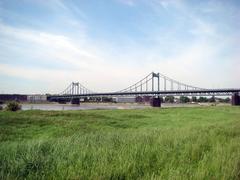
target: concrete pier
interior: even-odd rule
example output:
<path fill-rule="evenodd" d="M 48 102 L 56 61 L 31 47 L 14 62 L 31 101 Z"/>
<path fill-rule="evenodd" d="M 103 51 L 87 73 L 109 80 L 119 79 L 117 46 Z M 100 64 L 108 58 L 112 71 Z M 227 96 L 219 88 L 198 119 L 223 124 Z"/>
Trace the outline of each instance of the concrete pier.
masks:
<path fill-rule="evenodd" d="M 78 105 L 80 105 L 80 98 L 72 98 L 71 100 L 71 104 Z"/>
<path fill-rule="evenodd" d="M 150 105 L 153 107 L 161 107 L 161 98 L 159 97 L 152 97 L 150 101 Z"/>
<path fill-rule="evenodd" d="M 232 96 L 232 105 L 235 106 L 239 106 L 240 104 L 240 97 L 239 93 L 234 93 Z"/>

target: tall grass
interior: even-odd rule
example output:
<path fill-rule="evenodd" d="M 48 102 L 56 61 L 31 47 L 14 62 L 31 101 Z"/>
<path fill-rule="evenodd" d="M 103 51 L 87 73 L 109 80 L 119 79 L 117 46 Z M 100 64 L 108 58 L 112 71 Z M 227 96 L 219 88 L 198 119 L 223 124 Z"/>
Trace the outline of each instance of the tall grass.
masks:
<path fill-rule="evenodd" d="M 55 112 L 37 111 L 27 111 L 14 113 L 8 112 L 0 112 L 0 179 L 123 179 L 240 179 L 240 108 L 234 107 L 209 107 L 207 108 L 179 108 L 135 110 L 104 110 Z"/>

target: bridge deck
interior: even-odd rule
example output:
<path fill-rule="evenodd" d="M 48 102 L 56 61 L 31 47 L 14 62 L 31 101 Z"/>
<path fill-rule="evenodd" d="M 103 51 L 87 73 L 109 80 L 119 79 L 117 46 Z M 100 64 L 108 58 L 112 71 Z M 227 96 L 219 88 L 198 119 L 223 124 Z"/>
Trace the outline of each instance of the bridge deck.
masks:
<path fill-rule="evenodd" d="M 234 93 L 239 93 L 240 91 L 240 89 L 204 89 L 202 90 L 179 90 L 159 91 L 154 91 L 132 92 L 115 92 L 99 93 L 79 94 L 75 94 L 55 95 L 49 95 L 48 97 L 52 99 L 65 98 L 73 98 L 90 97 L 109 96 L 145 96 L 143 95 L 150 96 L 158 96 L 165 95 L 163 96 L 169 95 L 182 96 L 180 95 L 193 96 L 222 96 L 231 95 Z"/>

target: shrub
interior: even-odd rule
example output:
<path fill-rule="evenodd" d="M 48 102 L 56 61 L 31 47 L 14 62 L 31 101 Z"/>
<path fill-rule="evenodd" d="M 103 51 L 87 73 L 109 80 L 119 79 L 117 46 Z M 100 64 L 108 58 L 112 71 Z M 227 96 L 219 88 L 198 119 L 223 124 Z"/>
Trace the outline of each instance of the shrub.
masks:
<path fill-rule="evenodd" d="M 190 102 L 190 99 L 186 96 L 180 96 L 180 102 L 182 103 L 186 103 Z"/>
<path fill-rule="evenodd" d="M 0 106 L 0 111 L 4 109 L 2 108 L 4 107 Z"/>
<path fill-rule="evenodd" d="M 10 101 L 12 102 L 8 102 L 6 108 L 7 111 L 16 111 L 21 110 L 21 106 L 18 102 L 14 101 Z"/>

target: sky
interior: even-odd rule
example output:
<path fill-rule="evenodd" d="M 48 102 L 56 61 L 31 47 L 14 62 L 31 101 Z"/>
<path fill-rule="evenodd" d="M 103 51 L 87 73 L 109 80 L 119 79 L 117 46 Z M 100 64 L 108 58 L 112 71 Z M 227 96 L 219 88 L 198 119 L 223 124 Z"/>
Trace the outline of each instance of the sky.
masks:
<path fill-rule="evenodd" d="M 79 82 L 88 88 L 96 92 L 116 91 L 125 88 L 152 72 L 159 72 L 169 77 L 187 84 L 204 88 L 240 88 L 240 0 L 234 0 L 111 0 L 0 0 L 0 93 L 42 94 L 49 93 L 58 93 L 65 89 L 71 82 Z"/>

